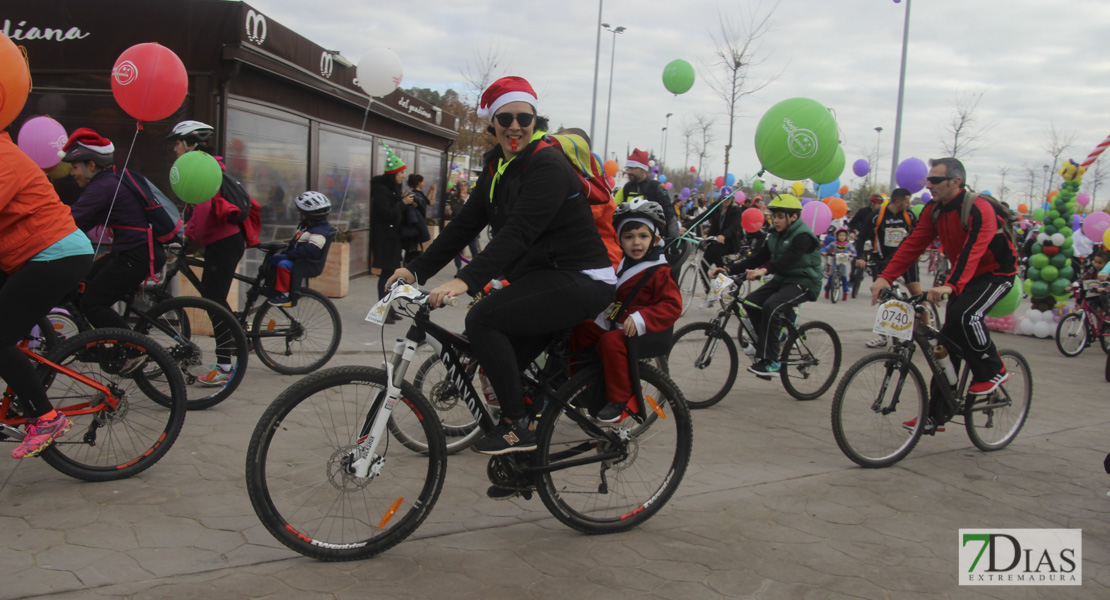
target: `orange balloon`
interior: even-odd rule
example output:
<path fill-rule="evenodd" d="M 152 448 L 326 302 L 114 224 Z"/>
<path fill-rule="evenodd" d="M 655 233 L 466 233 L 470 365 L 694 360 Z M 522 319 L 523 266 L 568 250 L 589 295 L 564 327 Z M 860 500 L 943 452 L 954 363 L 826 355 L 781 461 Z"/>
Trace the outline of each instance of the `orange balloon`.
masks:
<path fill-rule="evenodd" d="M 843 195 L 848 193 L 849 191 L 849 186 L 845 185 L 843 185 L 838 189 L 839 193 Z"/>
<path fill-rule="evenodd" d="M 610 159 L 605 161 L 603 166 L 605 174 L 610 177 L 615 177 L 619 169 L 618 163 L 614 160 Z"/>
<path fill-rule="evenodd" d="M 29 94 L 31 86 L 29 69 L 22 53 L 16 45 L 4 34 L 0 34 L 0 129 L 5 128 L 13 122 L 23 108 Z"/>
<path fill-rule="evenodd" d="M 834 197 L 828 197 L 822 200 L 830 209 L 832 214 L 832 219 L 839 219 L 844 217 L 848 210 L 847 204 L 843 199 Z"/>
<path fill-rule="evenodd" d="M 1023 203 L 1018 205 L 1018 211 L 1023 214 L 1028 212 L 1028 205 Z"/>
<path fill-rule="evenodd" d="M 1058 194 L 1059 190 L 1054 190 L 1049 193 L 1048 197 L 1048 201 L 1052 201 L 1057 194 Z"/>

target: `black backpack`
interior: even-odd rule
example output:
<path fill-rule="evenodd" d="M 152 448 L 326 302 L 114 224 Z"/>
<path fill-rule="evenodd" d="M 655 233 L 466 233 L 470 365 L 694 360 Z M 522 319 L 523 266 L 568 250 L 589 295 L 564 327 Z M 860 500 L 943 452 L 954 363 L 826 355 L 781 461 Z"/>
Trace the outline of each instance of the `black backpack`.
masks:
<path fill-rule="evenodd" d="M 227 222 L 231 224 L 240 224 L 247 220 L 251 209 L 252 203 L 250 196 L 242 185 L 225 171 L 223 174 L 223 182 L 220 189 L 222 197 L 235 208 L 239 212 L 230 212 Z"/>
<path fill-rule="evenodd" d="M 1015 225 L 1018 221 L 1018 216 L 1000 201 L 991 195 L 975 192 L 970 188 L 965 188 L 963 203 L 961 207 L 960 220 L 962 226 L 965 231 L 969 228 L 969 216 L 976 197 L 984 199 L 993 207 L 995 214 L 1002 218 L 1003 225 L 996 235 L 1004 234 L 1008 236 L 1013 246 L 1018 247 Z M 934 207 L 933 214 L 934 224 L 939 220 L 939 213 Z"/>
<path fill-rule="evenodd" d="M 167 243 L 178 237 L 182 227 L 182 223 L 178 209 L 168 197 L 152 183 L 139 173 L 124 169 L 117 176 L 125 187 L 140 201 L 154 240 L 160 243 Z M 118 228 L 129 229 L 137 229 L 132 227 L 114 226 Z"/>

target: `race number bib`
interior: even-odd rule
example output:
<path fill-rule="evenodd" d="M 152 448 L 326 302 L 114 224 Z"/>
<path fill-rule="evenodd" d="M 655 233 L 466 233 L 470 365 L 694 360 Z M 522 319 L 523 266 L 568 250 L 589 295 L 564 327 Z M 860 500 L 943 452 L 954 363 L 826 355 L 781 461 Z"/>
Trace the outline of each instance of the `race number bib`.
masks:
<path fill-rule="evenodd" d="M 885 246 L 890 247 L 899 246 L 908 234 L 907 230 L 904 228 L 888 228 L 885 230 L 884 243 Z"/>
<path fill-rule="evenodd" d="M 723 273 L 718 273 L 716 277 L 710 282 L 710 288 L 707 295 L 707 302 L 711 303 L 720 300 L 723 293 L 726 290 L 734 284 L 734 280 Z"/>
<path fill-rule="evenodd" d="M 836 253 L 836 263 L 839 265 L 849 265 L 851 262 L 851 254 L 844 252 L 842 253 Z"/>
<path fill-rule="evenodd" d="M 915 318 L 913 307 L 908 303 L 897 300 L 890 300 L 881 305 L 877 311 L 873 331 L 877 333 L 887 335 L 904 340 L 910 340 L 912 336 Z"/>

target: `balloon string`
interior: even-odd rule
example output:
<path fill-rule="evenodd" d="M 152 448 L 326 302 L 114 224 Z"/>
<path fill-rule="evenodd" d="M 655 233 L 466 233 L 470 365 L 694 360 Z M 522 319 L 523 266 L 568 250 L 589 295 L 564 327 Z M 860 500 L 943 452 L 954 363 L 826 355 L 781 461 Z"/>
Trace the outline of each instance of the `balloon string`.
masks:
<path fill-rule="evenodd" d="M 115 190 L 105 219 L 104 226 L 106 231 L 110 218 L 122 181 L 122 176 L 117 178 L 117 185 Z M 137 138 L 138 132 L 143 129 L 141 121 L 136 121 L 137 125 L 135 133 L 124 162 L 123 169 L 125 172 Z M 99 255 L 101 246 L 104 238 L 104 233 L 102 232 L 97 241 L 97 246 L 93 256 Z"/>
<path fill-rule="evenodd" d="M 342 217 L 344 207 L 352 176 L 353 168 L 348 173 L 347 178 L 339 208 L 338 215 Z M 364 112 L 364 117 L 359 134 L 358 143 L 362 142 L 365 127 L 368 117 L 369 110 L 374 98 L 371 97 Z"/>

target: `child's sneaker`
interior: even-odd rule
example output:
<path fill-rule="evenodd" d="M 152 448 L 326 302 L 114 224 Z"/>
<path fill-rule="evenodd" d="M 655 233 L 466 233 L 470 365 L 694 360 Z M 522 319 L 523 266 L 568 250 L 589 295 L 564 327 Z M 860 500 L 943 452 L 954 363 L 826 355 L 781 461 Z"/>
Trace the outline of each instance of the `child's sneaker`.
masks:
<path fill-rule="evenodd" d="M 844 301 L 848 300 L 849 294 L 848 290 L 847 292 L 846 290 L 843 294 L 842 300 Z"/>
<path fill-rule="evenodd" d="M 204 385 L 215 386 L 225 386 L 232 376 L 231 370 L 224 371 L 219 365 L 212 365 L 206 374 L 198 378 L 199 382 Z"/>
<path fill-rule="evenodd" d="M 830 292 L 828 288 L 826 287 L 824 291 L 824 299 L 828 300 L 829 298 L 830 300 Z"/>
<path fill-rule="evenodd" d="M 291 300 L 286 294 L 278 293 L 268 299 L 268 304 L 276 306 L 282 306 L 290 304 Z"/>
<path fill-rule="evenodd" d="M 25 435 L 22 441 L 11 453 L 12 458 L 17 459 L 36 456 L 40 453 L 55 440 L 60 437 L 70 429 L 72 424 L 64 415 L 57 413 L 54 419 L 46 420 L 41 417 L 27 425 Z"/>

